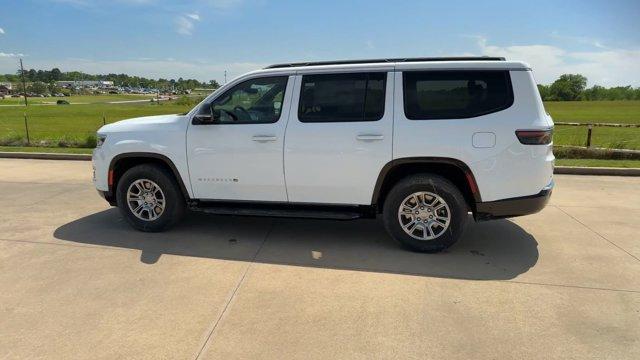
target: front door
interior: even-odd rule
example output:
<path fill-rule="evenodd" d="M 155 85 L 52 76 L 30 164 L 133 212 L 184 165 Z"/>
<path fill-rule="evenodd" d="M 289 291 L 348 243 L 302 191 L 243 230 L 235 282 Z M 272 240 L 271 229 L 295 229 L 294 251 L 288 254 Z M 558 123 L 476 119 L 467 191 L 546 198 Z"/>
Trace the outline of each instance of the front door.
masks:
<path fill-rule="evenodd" d="M 365 72 L 343 73 L 310 73 L 297 76 L 290 118 L 287 128 L 285 146 L 285 171 L 289 201 L 301 203 L 370 204 L 376 181 L 382 168 L 392 157 L 393 101 L 393 68 L 378 68 Z"/>
<path fill-rule="evenodd" d="M 204 123 L 193 121 L 187 132 L 187 153 L 190 178 L 194 195 L 197 199 L 275 201 L 287 201 L 283 164 L 283 155 L 284 133 L 287 121 L 293 86 L 286 85 L 293 82 L 293 75 L 290 81 L 288 76 L 270 76 L 254 78 L 242 81 L 208 103 L 198 111 L 202 114 L 207 113 L 213 115 L 213 121 Z"/>

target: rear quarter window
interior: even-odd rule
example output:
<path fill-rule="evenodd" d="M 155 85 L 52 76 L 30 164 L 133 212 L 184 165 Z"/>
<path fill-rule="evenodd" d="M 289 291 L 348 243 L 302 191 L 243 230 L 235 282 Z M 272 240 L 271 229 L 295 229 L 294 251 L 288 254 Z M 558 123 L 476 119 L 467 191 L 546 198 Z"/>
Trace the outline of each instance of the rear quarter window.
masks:
<path fill-rule="evenodd" d="M 403 73 L 404 110 L 407 118 L 412 120 L 453 119 L 470 118 L 501 111 L 510 107 L 513 103 L 513 93 L 509 71 L 408 71 Z"/>

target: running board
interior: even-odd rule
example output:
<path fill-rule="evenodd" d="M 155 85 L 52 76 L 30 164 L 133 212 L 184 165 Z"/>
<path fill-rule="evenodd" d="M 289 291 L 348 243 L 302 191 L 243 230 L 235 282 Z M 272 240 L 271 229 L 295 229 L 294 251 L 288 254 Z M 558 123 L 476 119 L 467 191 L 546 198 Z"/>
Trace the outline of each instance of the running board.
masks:
<path fill-rule="evenodd" d="M 253 216 L 280 217 L 301 218 L 351 220 L 365 217 L 368 218 L 375 217 L 375 213 L 370 206 L 354 206 L 302 204 L 275 203 L 265 202 L 232 202 L 210 201 L 201 201 L 191 204 L 190 209 L 194 211 L 222 215 Z"/>

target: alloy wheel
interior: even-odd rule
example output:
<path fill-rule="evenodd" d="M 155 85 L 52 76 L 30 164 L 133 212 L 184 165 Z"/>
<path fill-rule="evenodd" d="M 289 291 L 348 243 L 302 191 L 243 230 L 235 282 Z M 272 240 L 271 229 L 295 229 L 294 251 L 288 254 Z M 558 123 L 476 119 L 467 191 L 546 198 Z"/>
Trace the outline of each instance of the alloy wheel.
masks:
<path fill-rule="evenodd" d="M 166 205 L 165 195 L 159 185 L 152 181 L 147 179 L 138 179 L 131 184 L 128 189 L 126 194 L 128 207 L 134 215 L 138 218 L 145 221 L 152 221 L 157 219 L 161 216 L 165 209 Z"/>
<path fill-rule="evenodd" d="M 407 235 L 419 240 L 434 240 L 444 233 L 449 227 L 451 220 L 451 212 L 448 205 L 443 198 L 436 194 L 429 192 L 417 192 L 408 196 L 402 201 L 398 210 L 398 219 L 402 228 Z"/>

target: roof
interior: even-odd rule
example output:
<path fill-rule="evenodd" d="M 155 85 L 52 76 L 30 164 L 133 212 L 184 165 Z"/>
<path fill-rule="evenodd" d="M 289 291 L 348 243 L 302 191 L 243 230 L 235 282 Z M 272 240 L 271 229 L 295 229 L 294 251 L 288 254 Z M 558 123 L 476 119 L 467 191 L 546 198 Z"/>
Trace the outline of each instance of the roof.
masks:
<path fill-rule="evenodd" d="M 264 69 L 271 69 L 295 67 L 306 67 L 315 66 L 336 65 L 362 64 L 385 63 L 396 63 L 419 62 L 443 62 L 466 61 L 505 61 L 505 57 L 494 57 L 482 56 L 480 57 L 432 57 L 410 58 L 394 58 L 372 59 L 350 60 L 323 61 L 313 62 L 306 62 L 288 63 L 276 64 L 265 67 Z"/>
<path fill-rule="evenodd" d="M 358 60 L 347 60 L 312 62 L 302 62 L 277 64 L 243 74 L 217 89 L 211 96 L 253 76 L 271 76 L 317 74 L 340 72 L 385 71 L 421 71 L 425 70 L 442 71 L 492 70 L 509 71 L 531 71 L 530 65 L 520 61 L 508 61 L 501 57 L 429 57 L 427 58 L 393 58 Z"/>

